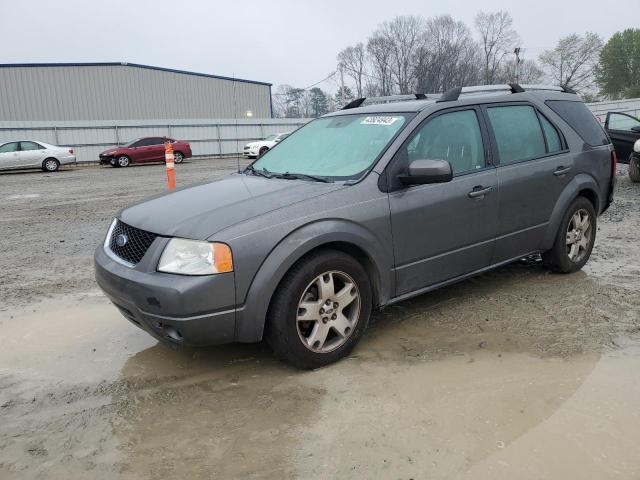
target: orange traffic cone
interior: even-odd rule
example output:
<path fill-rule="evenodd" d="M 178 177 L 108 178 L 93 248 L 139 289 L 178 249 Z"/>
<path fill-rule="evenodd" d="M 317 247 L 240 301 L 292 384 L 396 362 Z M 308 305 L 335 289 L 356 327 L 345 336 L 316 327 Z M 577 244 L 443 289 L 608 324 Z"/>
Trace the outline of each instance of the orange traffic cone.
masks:
<path fill-rule="evenodd" d="M 175 169 L 173 147 L 170 141 L 166 141 L 165 144 L 165 157 L 167 177 L 167 185 L 169 190 L 173 190 L 176 186 L 175 177 Z"/>

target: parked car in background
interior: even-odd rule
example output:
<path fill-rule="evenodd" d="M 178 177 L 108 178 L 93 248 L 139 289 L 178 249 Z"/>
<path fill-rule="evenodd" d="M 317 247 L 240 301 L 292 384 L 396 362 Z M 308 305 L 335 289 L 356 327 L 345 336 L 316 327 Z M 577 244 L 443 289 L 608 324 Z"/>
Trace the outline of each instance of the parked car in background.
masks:
<path fill-rule="evenodd" d="M 54 172 L 58 170 L 61 165 L 68 165 L 76 163 L 76 158 L 74 150 L 70 148 L 57 146 L 38 141 L 12 141 L 0 145 L 0 170 L 37 169 L 41 169 L 48 172 Z"/>
<path fill-rule="evenodd" d="M 631 156 L 633 152 L 634 143 L 640 139 L 640 120 L 626 113 L 618 112 L 608 112 L 606 118 L 604 126 L 614 146 L 618 159 L 622 163 L 627 163 L 631 160 Z"/>
<path fill-rule="evenodd" d="M 133 163 L 165 162 L 165 142 L 170 141 L 173 145 L 175 163 L 182 163 L 185 158 L 190 158 L 192 154 L 191 148 L 189 143 L 164 137 L 146 137 L 136 139 L 126 144 L 109 149 L 99 154 L 100 164 L 110 165 L 114 167 L 126 167 Z"/>
<path fill-rule="evenodd" d="M 278 356 L 302 368 L 317 368 L 346 356 L 362 336 L 374 309 L 384 307 L 538 253 L 547 269 L 561 273 L 577 272 L 587 263 L 596 239 L 598 217 L 612 203 L 617 162 L 610 140 L 590 111 L 569 88 L 510 85 L 453 88 L 436 101 L 419 96 L 403 102 L 357 99 L 341 110 L 311 121 L 241 172 L 151 198 L 119 212 L 95 254 L 96 282 L 127 319 L 160 340 L 173 345 L 206 345 L 229 342 L 256 342 L 265 338 Z"/>
<path fill-rule="evenodd" d="M 291 132 L 287 132 L 283 133 L 279 133 L 270 135 L 262 140 L 257 141 L 249 143 L 245 146 L 243 151 L 243 155 L 249 158 L 256 158 L 262 155 L 278 143 L 283 140 L 291 134 Z"/>

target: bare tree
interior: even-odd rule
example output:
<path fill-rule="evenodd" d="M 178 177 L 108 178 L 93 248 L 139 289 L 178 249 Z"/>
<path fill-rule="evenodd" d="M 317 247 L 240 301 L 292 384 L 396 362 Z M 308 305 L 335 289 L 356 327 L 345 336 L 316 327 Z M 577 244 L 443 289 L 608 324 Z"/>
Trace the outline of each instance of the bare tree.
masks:
<path fill-rule="evenodd" d="M 376 85 L 376 95 L 386 96 L 392 94 L 391 63 L 391 48 L 389 40 L 379 32 L 375 32 L 369 39 L 367 43 L 367 51 L 371 68 L 372 75 L 368 77 L 367 87 L 368 93 L 374 90 L 371 86 Z"/>
<path fill-rule="evenodd" d="M 495 82 L 495 77 L 506 54 L 512 51 L 519 38 L 516 32 L 512 28 L 512 19 L 510 15 L 507 11 L 499 11 L 492 13 L 480 12 L 476 17 L 475 24 L 480 36 L 480 42 L 483 53 L 484 66 L 483 70 L 485 84 L 491 84 Z"/>
<path fill-rule="evenodd" d="M 510 83 L 533 84 L 540 83 L 544 76 L 544 72 L 535 60 L 531 59 L 520 59 L 519 64 L 515 58 L 504 62 L 498 72 L 496 72 L 496 81 L 499 83 Z"/>
<path fill-rule="evenodd" d="M 449 14 L 428 19 L 419 51 L 416 65 L 417 91 L 425 93 L 434 93 L 444 91 L 454 86 L 463 86 L 477 81 L 480 67 L 478 60 L 479 56 L 478 46 L 472 38 L 470 31 L 463 22 L 455 21 Z"/>
<path fill-rule="evenodd" d="M 561 38 L 554 50 L 546 50 L 540 55 L 539 60 L 556 83 L 580 91 L 587 90 L 593 86 L 595 70 L 604 41 L 596 34 L 587 32 L 584 36 L 574 34 Z"/>
<path fill-rule="evenodd" d="M 364 43 L 358 43 L 354 46 L 350 46 L 341 51 L 337 56 L 338 64 L 338 68 L 343 70 L 343 72 L 353 79 L 355 84 L 357 97 L 362 97 L 363 93 L 363 81 L 365 70 L 366 59 Z"/>
<path fill-rule="evenodd" d="M 414 86 L 415 70 L 415 64 L 420 47 L 423 39 L 424 21 L 421 17 L 415 16 L 399 16 L 390 21 L 384 22 L 375 34 L 385 39 L 385 45 L 391 50 L 390 63 L 390 72 L 396 86 L 400 94 L 405 94 L 410 93 Z"/>

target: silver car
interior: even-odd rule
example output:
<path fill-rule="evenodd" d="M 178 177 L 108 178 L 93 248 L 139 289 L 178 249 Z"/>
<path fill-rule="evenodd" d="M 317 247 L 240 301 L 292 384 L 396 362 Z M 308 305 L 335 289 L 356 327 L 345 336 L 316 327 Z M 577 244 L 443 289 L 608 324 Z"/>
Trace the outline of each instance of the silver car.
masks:
<path fill-rule="evenodd" d="M 41 169 L 47 172 L 54 172 L 58 170 L 61 165 L 76 164 L 76 157 L 73 149 L 51 145 L 43 142 L 29 141 L 13 141 L 0 144 L 0 171 L 6 170 L 23 169 Z"/>

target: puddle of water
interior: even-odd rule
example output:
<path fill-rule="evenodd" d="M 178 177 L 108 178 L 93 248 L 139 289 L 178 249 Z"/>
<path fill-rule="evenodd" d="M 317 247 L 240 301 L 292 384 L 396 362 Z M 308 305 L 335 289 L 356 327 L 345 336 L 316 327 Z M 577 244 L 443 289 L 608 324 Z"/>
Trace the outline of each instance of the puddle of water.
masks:
<path fill-rule="evenodd" d="M 28 313 L 0 313 L 0 478 L 33 478 L 44 475 L 50 478 L 165 478 L 180 475 L 199 478 L 451 478 L 467 474 L 471 478 L 603 478 L 637 476 L 640 460 L 636 455 L 640 432 L 638 368 L 640 364 L 640 343 L 625 336 L 612 342 L 616 349 L 587 347 L 608 317 L 618 314 L 624 330 L 628 319 L 622 315 L 628 305 L 614 302 L 594 311 L 600 289 L 584 275 L 575 276 L 569 303 L 552 316 L 535 297 L 523 295 L 543 279 L 540 274 L 517 269 L 492 275 L 491 282 L 468 282 L 385 310 L 349 359 L 318 371 L 300 372 L 278 363 L 262 345 L 234 345 L 204 349 L 175 351 L 160 345 L 124 319 L 104 298 L 94 295 L 43 304 Z M 547 292 L 553 292 L 555 277 L 546 277 Z M 586 304 L 583 295 L 596 295 Z"/>

